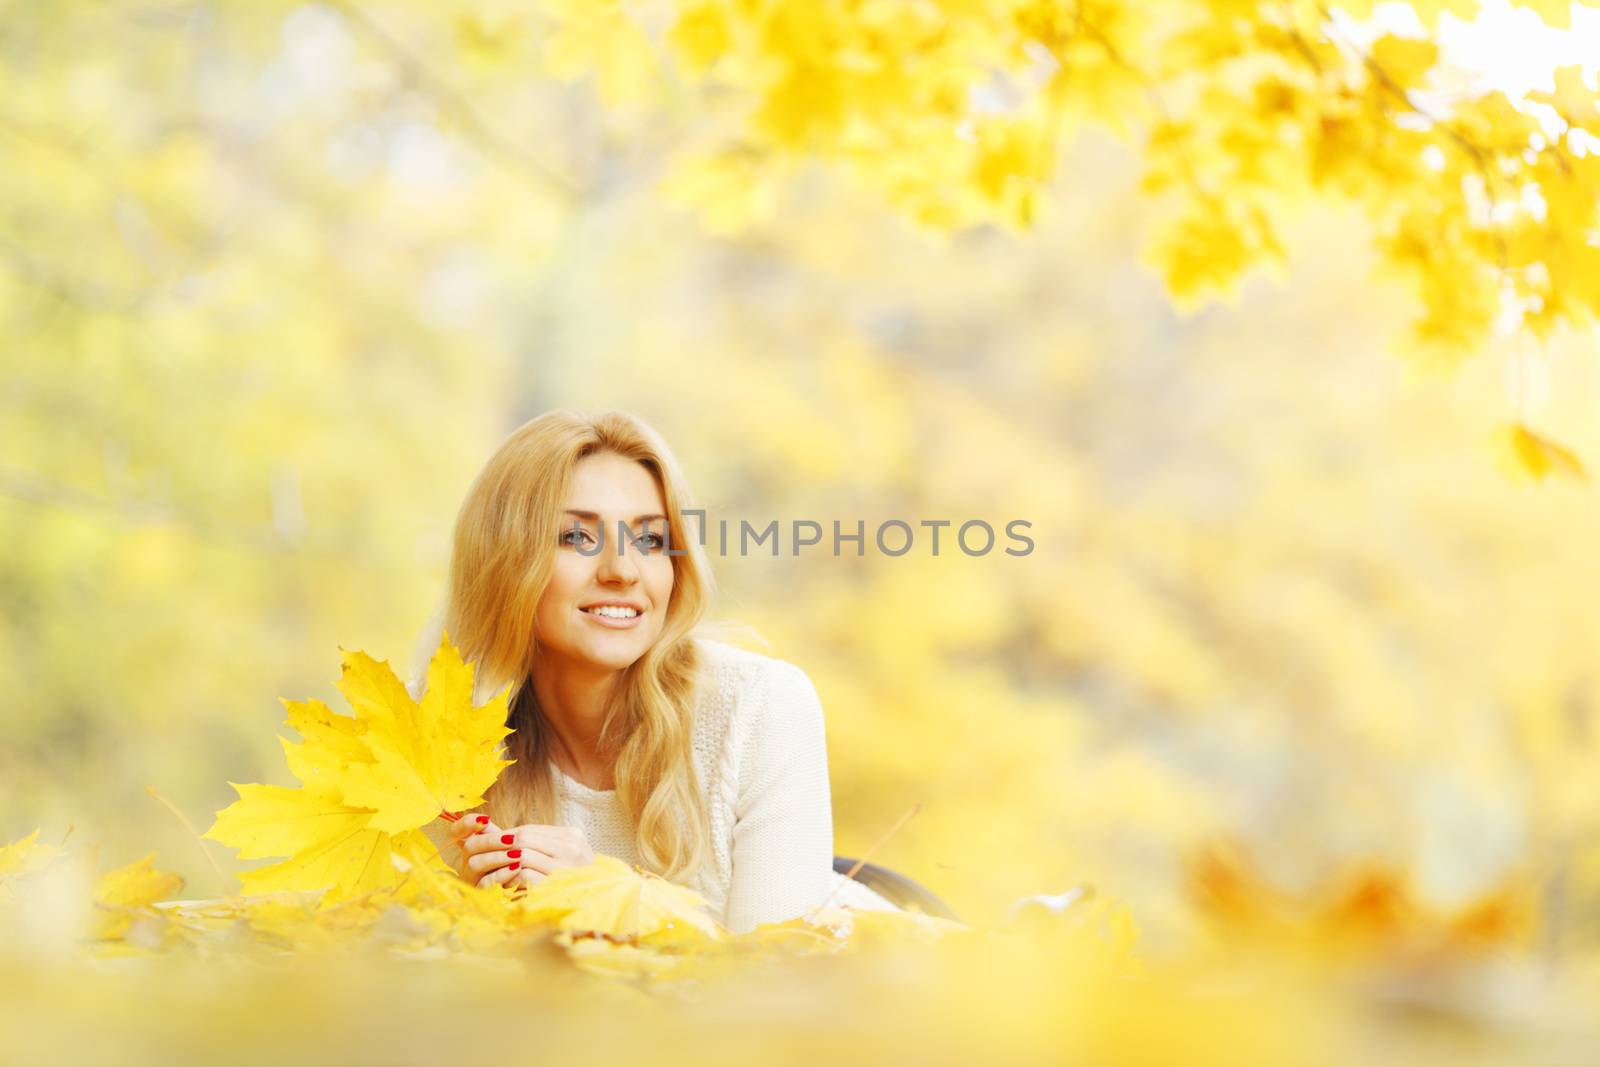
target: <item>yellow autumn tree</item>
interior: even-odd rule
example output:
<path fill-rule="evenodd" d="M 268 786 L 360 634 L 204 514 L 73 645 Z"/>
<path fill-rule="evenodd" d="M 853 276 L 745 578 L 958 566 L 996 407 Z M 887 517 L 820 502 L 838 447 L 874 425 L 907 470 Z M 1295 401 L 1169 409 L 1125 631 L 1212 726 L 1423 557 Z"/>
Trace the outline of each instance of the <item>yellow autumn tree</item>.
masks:
<path fill-rule="evenodd" d="M 1600 314 L 1600 251 L 1589 237 L 1600 222 L 1600 115 L 1595 88 L 1576 64 L 1549 71 L 1554 91 L 1474 90 L 1442 56 L 1435 39 L 1442 5 L 1410 4 L 1423 36 L 1357 31 L 1376 14 L 1373 3 L 1020 0 L 963 3 L 688 0 L 639 5 L 555 0 L 543 6 L 555 25 L 543 48 L 554 75 L 594 74 L 607 101 L 651 111 L 693 93 L 694 130 L 664 187 L 720 228 L 734 229 L 772 210 L 771 189 L 812 159 L 843 171 L 937 234 L 985 223 L 1025 230 L 1044 209 L 1062 152 L 1086 125 L 1108 128 L 1138 148 L 1154 221 L 1147 254 L 1181 308 L 1233 293 L 1249 272 L 1285 264 L 1284 228 L 1314 200 L 1347 202 L 1366 216 L 1384 268 L 1411 286 L 1422 309 L 1412 324 L 1413 351 L 1425 361 L 1449 367 L 1482 348 L 1496 329 L 1518 329 L 1541 341 L 1561 326 L 1588 328 Z M 1516 424 L 1514 456 L 1537 478 L 1551 468 L 1531 430 Z M 1554 28 L 1571 25 L 1569 3 L 1522 2 Z M 1470 19 L 1480 5 L 1468 0 L 1448 6 L 1452 15 Z M 646 28 L 667 25 L 652 43 Z"/>

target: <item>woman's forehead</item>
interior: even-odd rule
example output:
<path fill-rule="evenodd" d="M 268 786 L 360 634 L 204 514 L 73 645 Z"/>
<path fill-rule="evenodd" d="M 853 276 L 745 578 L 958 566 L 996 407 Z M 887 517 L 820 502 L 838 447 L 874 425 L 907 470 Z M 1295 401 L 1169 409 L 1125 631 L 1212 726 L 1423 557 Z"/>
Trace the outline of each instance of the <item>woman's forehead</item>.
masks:
<path fill-rule="evenodd" d="M 665 507 L 660 489 L 650 471 L 638 462 L 614 456 L 591 456 L 580 462 L 574 469 L 565 509 L 582 517 L 636 521 L 645 517 L 661 517 Z"/>

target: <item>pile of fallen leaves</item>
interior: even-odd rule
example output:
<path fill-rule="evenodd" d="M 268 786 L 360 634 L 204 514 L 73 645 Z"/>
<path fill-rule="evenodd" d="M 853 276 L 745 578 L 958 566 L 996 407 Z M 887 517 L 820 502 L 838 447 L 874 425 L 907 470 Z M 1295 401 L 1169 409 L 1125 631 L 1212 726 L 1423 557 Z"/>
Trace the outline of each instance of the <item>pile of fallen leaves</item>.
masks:
<path fill-rule="evenodd" d="M 472 669 L 445 640 L 431 663 L 423 700 L 414 701 L 386 664 L 349 652 L 339 684 L 354 715 L 337 714 L 318 701 L 284 702 L 300 742 L 283 744 L 297 789 L 245 784 L 205 836 L 275 862 L 241 875 L 241 894 L 209 900 L 177 900 L 183 879 L 156 869 L 152 857 L 96 875 L 93 850 L 46 845 L 36 832 L 0 849 L 0 1031 L 19 1062 L 170 1063 L 176 1058 L 271 1064 L 295 1061 L 413 1063 L 476 1061 L 814 1062 L 828 1057 L 925 1063 L 1291 1064 L 1536 1062 L 1581 1064 L 1600 1042 L 1600 972 L 1540 961 L 1531 942 L 1532 902 L 1513 890 L 1458 914 L 1431 914 L 1394 878 L 1373 871 L 1330 893 L 1300 898 L 1272 889 L 1231 853 L 1203 855 L 1191 873 L 1195 910 L 1215 935 L 1177 952 L 1134 954 L 1136 930 L 1126 909 L 1088 889 L 1023 899 L 998 928 L 980 929 L 911 912 L 857 912 L 823 905 L 798 918 L 733 935 L 694 892 L 604 855 L 587 867 L 561 869 L 525 891 L 475 887 L 449 868 L 421 827 L 478 805 L 502 767 L 506 695 L 472 706 Z"/>

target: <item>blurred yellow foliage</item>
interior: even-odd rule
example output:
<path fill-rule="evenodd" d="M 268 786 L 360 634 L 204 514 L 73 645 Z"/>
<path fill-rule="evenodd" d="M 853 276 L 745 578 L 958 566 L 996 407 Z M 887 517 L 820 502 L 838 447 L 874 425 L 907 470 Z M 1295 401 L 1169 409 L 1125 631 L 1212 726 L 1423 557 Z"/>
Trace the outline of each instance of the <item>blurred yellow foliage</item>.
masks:
<path fill-rule="evenodd" d="M 1486 88 L 1454 66 L 1441 15 L 1478 12 L 1473 2 L 1406 4 L 780 2 L 90 4 L 9 4 L 0 59 L 0 442 L 0 778 L 8 786 L 0 863 L 0 1020 L 10 1055 L 35 1062 L 226 1060 L 460 1059 L 463 1033 L 537 1033 L 497 1058 L 746 1060 L 834 1055 L 927 1062 L 1588 1062 L 1600 955 L 1600 805 L 1595 796 L 1600 511 L 1578 458 L 1600 451 L 1593 378 L 1599 123 L 1590 71 L 1553 61 L 1533 93 Z M 834 927 L 802 920 L 760 942 L 679 954 L 537 924 L 508 931 L 506 903 L 429 864 L 425 841 L 367 857 L 386 886 L 335 900 L 241 896 L 142 791 L 155 782 L 190 813 L 228 805 L 226 779 L 305 785 L 364 755 L 318 698 L 288 705 L 302 744 L 274 742 L 278 692 L 336 696 L 324 673 L 329 647 L 406 650 L 441 593 L 454 511 L 480 462 L 512 426 L 556 405 L 631 408 L 663 430 L 714 522 L 799 517 L 866 529 L 864 552 L 717 558 L 719 607 L 813 676 L 826 708 L 838 852 L 856 854 L 913 802 L 922 809 L 875 859 L 927 883 L 974 925 L 963 934 L 920 916 L 844 951 Z M 96 908 L 93 864 L 52 851 L 68 819 L 117 866 L 154 850 L 197 899 L 148 900 L 162 875 L 135 862 L 124 902 Z M 1196 894 L 1189 857 L 1221 838 L 1264 865 L 1236 875 L 1243 918 L 1225 921 Z M 1029 556 L 965 555 L 953 535 L 967 519 L 1031 521 Z M 1067 914 L 1028 910 L 1002 935 L 1010 902 L 1098 887 Z M 915 526 L 918 548 L 901 558 L 879 553 L 872 532 L 889 518 Z M 1504 425 L 1494 447 L 1538 492 L 1498 477 L 1473 442 Z M 709 991 L 696 1008 L 652 995 L 679 981 Z M 123 1024 L 129 1038 L 110 1049 L 82 1019 Z M 106 930 L 94 969 L 62 963 Z M 1566 4 L 1540 2 L 1540 19 L 1577 25 Z M 938 554 L 920 521 L 946 519 Z M 1418 390 L 1405 374 L 1450 370 Z"/>
<path fill-rule="evenodd" d="M 672 189 L 703 206 L 709 222 L 724 229 L 751 215 L 754 205 L 709 176 L 737 159 L 754 189 L 794 159 L 822 159 L 875 188 L 921 224 L 943 230 L 987 222 L 1027 229 L 1038 215 L 1060 151 L 1085 119 L 1144 140 L 1145 190 L 1168 198 L 1150 253 L 1181 307 L 1233 292 L 1252 267 L 1283 263 L 1279 233 L 1313 196 L 1346 197 L 1369 217 L 1388 263 L 1414 282 L 1425 307 L 1414 337 L 1439 358 L 1464 358 L 1489 336 L 1505 289 L 1508 311 L 1542 337 L 1554 323 L 1593 324 L 1600 310 L 1591 287 L 1600 253 L 1583 238 L 1595 225 L 1600 180 L 1594 153 L 1575 153 L 1499 91 L 1460 95 L 1445 108 L 1420 102 L 1442 60 L 1435 40 L 1384 34 L 1366 48 L 1356 47 L 1322 6 L 1291 4 L 1167 2 L 1156 6 L 1097 0 L 1069 4 L 998 2 L 938 5 L 899 0 L 822 5 L 796 0 L 755 5 L 719 0 L 652 4 L 647 12 L 565 1 L 545 4 L 557 28 L 558 77 L 594 71 L 606 96 L 619 99 L 617 67 L 664 84 L 670 59 L 707 114 L 723 117 L 709 158 L 690 157 Z M 1563 130 L 1600 135 L 1594 94 L 1573 66 L 1561 73 L 1560 94 L 1529 97 L 1555 105 Z M 1434 28 L 1441 8 L 1471 18 L 1478 0 L 1410 4 L 1425 27 Z M 641 25 L 667 19 L 666 54 L 653 58 Z M 1526 3 L 1551 25 L 1568 26 L 1567 3 Z M 1505 249 L 1514 238 L 1522 252 L 1513 262 Z M 1427 240 L 1410 238 L 1425 216 Z"/>
<path fill-rule="evenodd" d="M 1553 475 L 1585 483 L 1589 481 L 1586 469 L 1580 460 L 1569 450 L 1519 423 L 1497 431 L 1495 439 L 1506 468 L 1512 473 L 1524 479 L 1536 482 Z"/>

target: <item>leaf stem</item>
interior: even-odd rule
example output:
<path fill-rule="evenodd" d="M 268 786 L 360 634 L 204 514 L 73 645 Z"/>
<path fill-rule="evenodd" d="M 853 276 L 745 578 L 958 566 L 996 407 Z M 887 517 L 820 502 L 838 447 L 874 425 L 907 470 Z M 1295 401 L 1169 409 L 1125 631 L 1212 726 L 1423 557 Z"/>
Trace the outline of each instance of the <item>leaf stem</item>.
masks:
<path fill-rule="evenodd" d="M 145 788 L 148 794 L 167 808 L 194 837 L 202 854 L 219 878 L 226 884 L 229 876 L 224 872 L 204 845 L 204 838 L 177 806 L 152 786 L 147 784 Z"/>
<path fill-rule="evenodd" d="M 876 852 L 890 839 L 915 815 L 920 811 L 922 804 L 918 801 L 909 809 L 875 842 L 867 849 L 846 874 L 845 878 L 853 881 L 856 875 L 872 855 Z M 842 887 L 843 881 L 835 885 L 833 891 L 813 911 L 819 911 L 827 906 Z"/>

